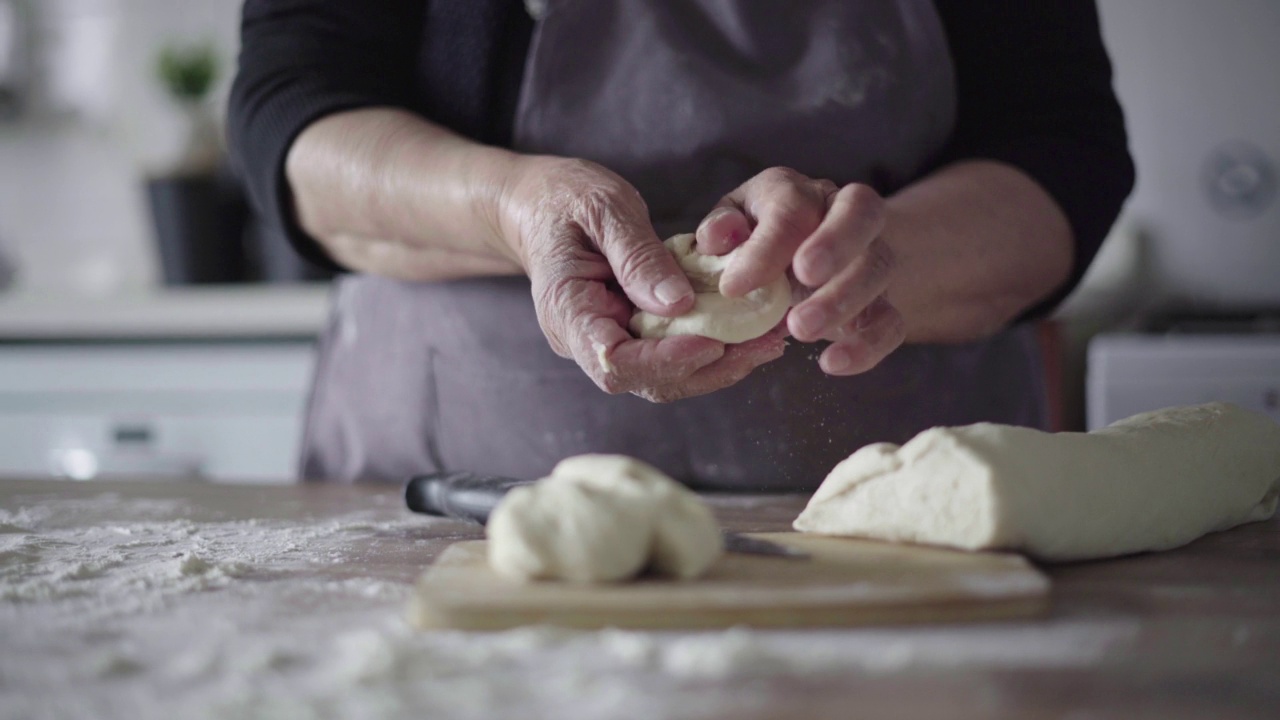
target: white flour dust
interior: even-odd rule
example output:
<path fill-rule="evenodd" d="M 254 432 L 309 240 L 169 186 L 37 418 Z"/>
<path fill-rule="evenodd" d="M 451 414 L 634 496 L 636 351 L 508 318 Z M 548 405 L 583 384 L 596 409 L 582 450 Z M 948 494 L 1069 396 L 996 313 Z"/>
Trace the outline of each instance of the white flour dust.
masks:
<path fill-rule="evenodd" d="M 393 503 L 318 519 L 235 519 L 180 501 L 131 499 L 106 493 L 92 498 L 66 499 L 42 496 L 0 510 L 0 718 L 418 718 L 592 718 L 745 716 L 768 697 L 767 679 L 780 676 L 869 675 L 948 668 L 1084 666 L 1133 641 L 1135 626 L 1092 623 L 802 632 L 729 631 L 700 633 L 580 632 L 540 627 L 498 633 L 414 632 L 401 619 L 431 520 L 409 515 Z"/>
<path fill-rule="evenodd" d="M 170 596 L 225 586 L 235 578 L 343 562 L 345 542 L 357 533 L 391 529 L 404 524 L 423 524 L 417 519 L 373 525 L 358 514 L 341 520 L 306 523 L 258 520 L 195 522 L 186 518 L 180 500 L 124 499 L 109 493 L 94 498 L 65 500 L 12 510 L 0 509 L 0 600 L 20 606 L 41 601 L 65 601 L 59 604 L 76 612 L 80 619 L 96 619 L 161 607 Z"/>

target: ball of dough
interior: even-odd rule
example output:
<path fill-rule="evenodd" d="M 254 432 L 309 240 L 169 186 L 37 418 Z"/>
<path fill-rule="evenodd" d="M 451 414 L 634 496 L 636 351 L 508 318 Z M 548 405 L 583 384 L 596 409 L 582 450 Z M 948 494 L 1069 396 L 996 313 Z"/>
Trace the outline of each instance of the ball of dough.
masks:
<path fill-rule="evenodd" d="M 693 233 L 672 236 L 664 243 L 688 277 L 696 294 L 694 307 L 687 313 L 673 319 L 641 311 L 634 313 L 630 323 L 631 331 L 641 338 L 655 338 L 682 335 L 699 335 L 727 343 L 741 343 L 764 335 L 781 321 L 790 305 L 791 293 L 789 282 L 785 276 L 740 298 L 728 298 L 719 293 L 720 278 L 736 250 L 722 256 L 703 255 L 695 249 Z"/>
<path fill-rule="evenodd" d="M 552 579 L 578 583 L 607 582 L 631 578 L 646 569 L 680 578 L 692 578 L 703 574 L 723 552 L 722 539 L 713 515 L 696 495 L 646 463 L 620 455 L 583 455 L 564 460 L 553 469 L 552 474 L 533 485 L 512 490 L 492 513 L 487 527 L 490 566 L 498 573 L 518 580 Z"/>
<path fill-rule="evenodd" d="M 592 454 L 568 458 L 557 464 L 552 473 L 555 478 L 574 478 L 579 482 L 625 497 L 634 508 L 646 503 L 653 508 L 653 538 L 648 567 L 657 573 L 683 578 L 695 577 L 705 571 L 722 552 L 722 538 L 713 515 L 697 495 L 649 464 L 626 456 Z"/>
<path fill-rule="evenodd" d="M 609 493 L 569 479 L 550 477 L 536 485 L 513 489 L 491 516 L 488 526 L 490 565 L 501 574 L 517 578 L 552 578 L 578 583 L 603 582 L 624 579 L 640 572 L 647 563 L 651 530 L 649 518 L 637 514 L 622 495 Z"/>
<path fill-rule="evenodd" d="M 653 528 L 653 538 L 648 566 L 656 573 L 684 579 L 690 579 L 702 575 L 723 552 L 723 539 L 715 519 L 705 505 L 697 496 L 679 486 L 675 491 L 661 490 L 657 499 Z"/>

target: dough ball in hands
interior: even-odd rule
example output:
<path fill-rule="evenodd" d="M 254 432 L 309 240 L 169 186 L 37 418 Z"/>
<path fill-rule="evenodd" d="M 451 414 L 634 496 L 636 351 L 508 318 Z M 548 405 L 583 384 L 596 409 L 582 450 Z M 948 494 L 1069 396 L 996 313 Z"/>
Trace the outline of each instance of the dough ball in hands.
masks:
<path fill-rule="evenodd" d="M 583 455 L 561 461 L 548 477 L 531 486 L 513 489 L 492 512 L 487 528 L 490 566 L 498 573 L 517 580 L 548 579 L 579 583 L 610 582 L 633 577 L 646 569 L 680 578 L 694 578 L 704 573 L 724 551 L 720 532 L 712 514 L 696 495 L 650 465 L 628 457 L 616 455 Z"/>
<path fill-rule="evenodd" d="M 970 550 L 1015 549 L 1045 560 L 1079 560 L 1174 548 L 1208 533 L 1272 516 L 1280 499 L 1280 426 L 1265 416 L 1227 404 L 1213 403 L 1140 414 L 1091 433 L 1045 433 L 1032 429 L 984 423 L 954 428 L 935 428 L 921 433 L 903 446 L 882 443 L 861 448 L 830 473 L 794 524 L 797 531 L 951 546 Z"/>
<path fill-rule="evenodd" d="M 681 234 L 669 238 L 664 244 L 688 277 L 695 292 L 695 305 L 689 312 L 674 319 L 638 310 L 631 319 L 630 328 L 640 338 L 657 338 L 682 335 L 698 335 L 726 343 L 742 343 L 765 335 L 782 321 L 790 305 L 791 297 L 790 283 L 785 276 L 740 298 L 729 298 L 719 292 L 720 278 L 737 249 L 723 256 L 704 255 L 696 250 L 694 234 Z"/>

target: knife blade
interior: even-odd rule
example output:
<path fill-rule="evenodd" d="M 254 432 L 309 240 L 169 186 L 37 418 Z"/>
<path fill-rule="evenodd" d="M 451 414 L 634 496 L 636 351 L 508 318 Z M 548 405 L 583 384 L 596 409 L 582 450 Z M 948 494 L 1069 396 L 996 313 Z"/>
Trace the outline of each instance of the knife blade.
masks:
<path fill-rule="evenodd" d="M 410 477 L 405 486 L 405 501 L 409 510 L 418 513 L 464 520 L 483 524 L 487 523 L 490 514 L 507 492 L 516 487 L 533 484 L 534 481 L 478 474 L 467 471 L 448 471 Z M 798 559 L 808 558 L 808 554 L 803 551 L 773 542 L 722 529 L 726 552 Z"/>

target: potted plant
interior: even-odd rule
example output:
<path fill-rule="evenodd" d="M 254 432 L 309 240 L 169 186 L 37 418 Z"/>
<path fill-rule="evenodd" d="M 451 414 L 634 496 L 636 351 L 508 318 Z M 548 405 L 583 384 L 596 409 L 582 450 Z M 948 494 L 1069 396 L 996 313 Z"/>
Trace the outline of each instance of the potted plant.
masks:
<path fill-rule="evenodd" d="M 147 182 L 148 197 L 156 232 L 164 281 L 168 285 L 238 282 L 245 279 L 245 256 L 242 239 L 245 217 L 242 198 L 222 170 L 224 153 L 220 127 L 210 96 L 218 76 L 219 61 L 216 51 L 209 45 L 171 46 L 160 51 L 156 63 L 157 77 L 183 119 L 185 139 L 180 153 L 170 168 L 149 178 Z"/>

